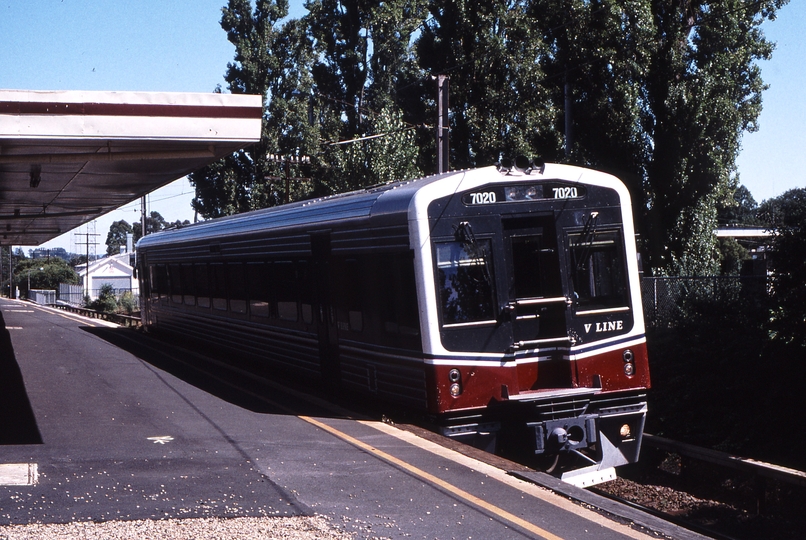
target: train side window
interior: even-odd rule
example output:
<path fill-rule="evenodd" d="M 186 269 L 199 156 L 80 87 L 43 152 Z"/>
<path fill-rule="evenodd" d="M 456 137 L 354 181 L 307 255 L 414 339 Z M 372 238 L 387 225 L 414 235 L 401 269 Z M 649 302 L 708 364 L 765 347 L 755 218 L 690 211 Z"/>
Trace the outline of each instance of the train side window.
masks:
<path fill-rule="evenodd" d="M 384 257 L 381 262 L 382 266 L 389 274 L 390 286 L 387 292 L 389 301 L 384 304 L 384 328 L 386 332 L 413 335 L 419 335 L 418 309 L 413 262 L 413 255 L 409 253 L 404 255 L 396 253 Z"/>
<path fill-rule="evenodd" d="M 245 314 L 247 311 L 247 302 L 246 300 L 247 294 L 244 269 L 243 263 L 226 263 L 227 275 L 227 280 L 229 291 L 229 300 L 230 310 L 235 313 Z"/>
<path fill-rule="evenodd" d="M 249 291 L 249 306 L 250 312 L 253 316 L 262 317 L 269 317 L 269 290 L 266 264 L 262 263 L 247 263 L 247 279 Z"/>
<path fill-rule="evenodd" d="M 208 308 L 210 307 L 210 291 L 208 275 L 208 267 L 206 263 L 197 263 L 199 264 L 194 264 L 195 286 L 197 298 L 197 304 L 199 307 Z"/>
<path fill-rule="evenodd" d="M 151 294 L 151 299 L 154 301 L 159 300 L 161 292 L 160 274 L 159 265 L 150 265 L 149 268 L 150 288 Z"/>
<path fill-rule="evenodd" d="M 154 274 L 154 290 L 151 296 L 156 300 L 163 301 L 168 301 L 168 270 L 164 264 L 158 264 L 152 267 Z"/>
<path fill-rule="evenodd" d="M 349 310 L 348 313 L 349 329 L 355 331 L 359 332 L 363 331 L 363 312 L 356 310 Z"/>
<path fill-rule="evenodd" d="M 301 306 L 301 313 L 303 322 L 307 324 L 313 324 L 313 309 L 312 304 L 302 303 Z"/>
<path fill-rule="evenodd" d="M 298 321 L 297 289 L 297 279 L 295 266 L 292 261 L 277 261 L 273 265 L 275 280 L 278 316 L 280 320 L 291 321 Z"/>
<path fill-rule="evenodd" d="M 364 282 L 363 273 L 363 267 L 359 259 L 340 259 L 333 265 L 332 269 L 335 285 L 332 292 L 336 309 L 336 325 L 339 330 L 362 332 L 364 327 L 363 310 L 362 286 Z"/>
<path fill-rule="evenodd" d="M 212 305 L 213 308 L 219 310 L 227 310 L 227 294 L 226 296 L 227 284 L 226 280 L 227 278 L 223 263 L 214 263 L 209 265 L 209 278 L 211 287 Z"/>
<path fill-rule="evenodd" d="M 195 278 L 192 264 L 183 264 L 181 267 L 181 276 L 183 288 L 183 301 L 185 305 L 193 306 L 195 303 Z"/>
<path fill-rule="evenodd" d="M 313 324 L 313 293 L 315 285 L 313 282 L 313 276 L 308 262 L 304 260 L 300 260 L 297 264 L 298 270 L 298 280 L 299 288 L 298 288 L 300 304 L 300 312 L 302 320 L 305 324 Z"/>
<path fill-rule="evenodd" d="M 610 309 L 628 306 L 626 270 L 623 244 L 620 231 L 609 230 L 584 233 L 573 233 L 568 235 L 571 255 L 572 282 L 578 310 Z"/>
<path fill-rule="evenodd" d="M 444 325 L 459 324 L 495 320 L 494 285 L 493 272 L 490 255 L 492 253 L 490 240 L 476 240 L 473 246 L 457 241 L 436 243 L 437 277 L 437 287 L 441 302 L 442 319 Z"/>
<path fill-rule="evenodd" d="M 170 285 L 171 302 L 178 304 L 181 304 L 183 299 L 182 296 L 181 269 L 179 264 L 173 265 L 174 264 L 168 266 L 168 274 Z"/>

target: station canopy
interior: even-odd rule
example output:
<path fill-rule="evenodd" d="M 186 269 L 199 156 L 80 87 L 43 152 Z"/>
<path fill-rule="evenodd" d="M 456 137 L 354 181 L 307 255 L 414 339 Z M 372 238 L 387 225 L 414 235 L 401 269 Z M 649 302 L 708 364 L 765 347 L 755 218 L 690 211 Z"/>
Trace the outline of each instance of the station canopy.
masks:
<path fill-rule="evenodd" d="M 39 245 L 259 140 L 261 134 L 262 100 L 260 96 L 225 94 L 0 90 L 0 245 Z"/>

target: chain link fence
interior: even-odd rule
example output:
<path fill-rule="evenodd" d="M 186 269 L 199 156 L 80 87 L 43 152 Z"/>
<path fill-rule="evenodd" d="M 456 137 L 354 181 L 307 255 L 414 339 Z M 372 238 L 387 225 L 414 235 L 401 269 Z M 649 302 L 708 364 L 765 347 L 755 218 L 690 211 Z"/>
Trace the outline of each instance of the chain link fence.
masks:
<path fill-rule="evenodd" d="M 704 276 L 702 277 L 642 277 L 641 288 L 646 326 L 650 328 L 670 328 L 675 326 L 688 315 L 695 305 L 703 302 L 734 306 L 739 309 L 755 309 L 768 295 L 766 276 Z"/>

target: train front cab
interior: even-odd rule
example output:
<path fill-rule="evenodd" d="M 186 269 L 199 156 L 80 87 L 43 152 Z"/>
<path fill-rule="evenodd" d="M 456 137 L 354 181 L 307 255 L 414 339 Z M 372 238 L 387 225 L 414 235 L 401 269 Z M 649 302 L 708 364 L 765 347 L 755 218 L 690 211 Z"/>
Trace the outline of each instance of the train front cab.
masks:
<path fill-rule="evenodd" d="M 646 411 L 645 390 L 650 386 L 629 197 L 623 185 L 612 177 L 587 170 L 579 182 L 580 168 L 557 167 L 554 175 L 499 175 L 489 168 L 464 175 L 447 195 L 434 194 L 427 206 L 427 225 L 419 230 L 429 235 L 428 249 L 422 249 L 423 274 L 432 273 L 433 291 L 423 291 L 423 304 L 435 307 L 426 317 L 424 340 L 430 364 L 430 409 L 446 421 L 445 434 L 462 439 L 481 439 L 501 426 L 530 440 L 535 454 L 574 454 L 588 466 L 564 474 L 565 480 L 582 485 L 606 479 L 613 467 L 637 461 Z"/>

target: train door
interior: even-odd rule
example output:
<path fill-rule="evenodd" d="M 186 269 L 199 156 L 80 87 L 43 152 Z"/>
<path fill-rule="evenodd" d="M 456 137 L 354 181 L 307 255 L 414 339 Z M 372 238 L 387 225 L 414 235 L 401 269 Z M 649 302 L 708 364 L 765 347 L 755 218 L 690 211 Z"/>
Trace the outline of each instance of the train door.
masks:
<path fill-rule="evenodd" d="M 313 285 L 314 289 L 313 307 L 316 324 L 320 358 L 321 373 L 324 383 L 336 386 L 340 378 L 340 372 L 338 350 L 338 335 L 336 330 L 330 291 L 330 270 L 329 266 L 330 250 L 330 233 L 313 233 L 311 237 Z"/>
<path fill-rule="evenodd" d="M 503 219 L 505 248 L 509 256 L 508 273 L 508 302 L 505 308 L 509 311 L 512 328 L 514 350 L 531 349 L 568 341 L 566 319 L 567 299 L 563 294 L 557 238 L 553 215 L 546 216 Z"/>

